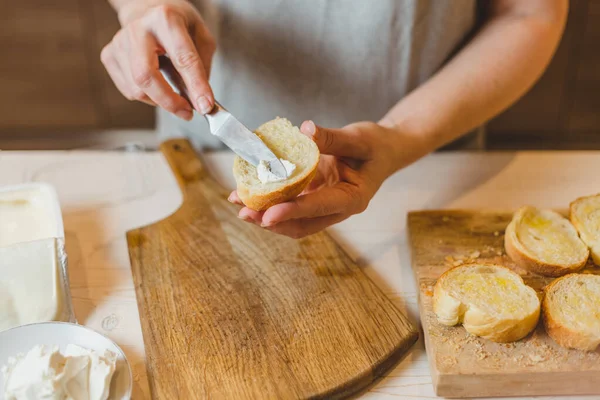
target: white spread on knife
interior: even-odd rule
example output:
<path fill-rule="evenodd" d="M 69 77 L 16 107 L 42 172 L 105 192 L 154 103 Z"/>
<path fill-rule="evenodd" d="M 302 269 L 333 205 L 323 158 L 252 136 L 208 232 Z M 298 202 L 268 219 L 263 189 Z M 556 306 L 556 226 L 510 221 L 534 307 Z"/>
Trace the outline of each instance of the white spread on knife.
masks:
<path fill-rule="evenodd" d="M 115 370 L 116 362 L 116 354 L 106 349 L 103 355 L 94 351 L 70 344 L 62 355 L 56 345 L 52 350 L 40 345 L 33 348 L 25 355 L 10 358 L 2 370 L 5 378 L 4 391 L 5 400 L 28 400 L 41 399 L 64 400 L 107 400 L 109 393 L 111 380 Z"/>
<path fill-rule="evenodd" d="M 63 295 L 59 278 L 56 239 L 43 239 L 4 247 L 0 247 L 0 331 L 19 325 L 55 319 L 60 314 Z"/>
<path fill-rule="evenodd" d="M 269 164 L 267 161 L 261 160 L 257 168 L 258 179 L 263 183 L 276 182 L 284 180 L 288 178 L 281 178 L 272 173 L 269 168 Z M 284 159 L 280 159 L 286 171 L 288 177 L 290 177 L 296 166 L 290 162 Z"/>

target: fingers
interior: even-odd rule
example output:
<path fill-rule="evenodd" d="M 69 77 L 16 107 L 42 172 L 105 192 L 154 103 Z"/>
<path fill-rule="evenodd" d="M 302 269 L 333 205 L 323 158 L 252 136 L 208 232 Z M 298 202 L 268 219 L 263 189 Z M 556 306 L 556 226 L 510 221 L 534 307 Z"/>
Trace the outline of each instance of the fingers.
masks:
<path fill-rule="evenodd" d="M 113 54 L 110 45 L 105 46 L 101 53 L 101 60 L 104 66 L 115 85 L 122 95 L 128 99 L 133 100 L 132 93 L 129 86 L 126 81 L 123 72 Z"/>
<path fill-rule="evenodd" d="M 300 238 L 320 231 L 331 225 L 340 222 L 356 212 L 360 212 L 362 207 L 361 202 L 352 200 L 352 195 L 342 195 L 345 189 L 335 188 L 325 188 L 313 193 L 298 197 L 295 201 L 276 205 L 263 212 L 260 212 L 244 207 L 238 212 L 238 217 L 245 221 L 262 227 L 273 232 L 294 238 Z M 237 204 L 242 203 L 235 191 L 227 198 L 231 202 Z M 323 198 L 335 198 L 335 200 L 323 203 Z M 342 210 L 336 213 L 332 210 Z"/>
<path fill-rule="evenodd" d="M 130 29 L 120 31 L 104 49 L 101 54 L 101 59 L 116 87 L 127 99 L 141 101 L 151 105 L 158 105 L 170 112 L 185 120 L 190 120 L 193 116 L 192 108 L 187 101 L 173 91 L 161 75 L 158 69 L 158 54 L 161 50 L 159 45 L 153 37 L 145 31 L 134 26 Z"/>
<path fill-rule="evenodd" d="M 286 221 L 271 226 L 265 227 L 262 221 L 264 216 L 264 212 L 259 212 L 246 208 L 242 208 L 239 213 L 238 217 L 247 222 L 263 227 L 272 232 L 298 239 L 318 232 L 334 224 L 342 221 L 349 216 L 345 214 L 335 214 L 314 218 L 305 218 Z"/>
<path fill-rule="evenodd" d="M 259 212 L 246 207 L 245 207 L 236 190 L 234 190 L 229 196 L 227 200 L 232 203 L 242 206 L 242 208 L 238 214 L 238 218 L 239 218 L 247 222 L 253 223 L 261 226 L 262 220 L 263 212 Z"/>
<path fill-rule="evenodd" d="M 190 6 L 165 5 L 152 8 L 142 17 L 126 25 L 101 52 L 101 59 L 117 88 L 126 98 L 157 105 L 188 121 L 193 117 L 193 107 L 203 113 L 209 112 L 214 106 L 214 97 L 208 82 L 208 73 L 215 48 L 215 43 L 196 11 Z M 185 82 L 192 105 L 172 90 L 160 72 L 158 56 L 168 54 L 175 67 Z"/>
<path fill-rule="evenodd" d="M 250 222 L 258 225 L 262 225 L 262 220 L 264 212 L 259 212 L 245 207 L 240 210 L 237 217 L 247 222 Z"/>
<path fill-rule="evenodd" d="M 216 43 L 206 26 L 203 23 L 197 30 L 196 34 L 193 39 L 203 64 L 207 76 L 211 76 L 210 75 L 212 64 L 212 59 L 214 54 L 216 50 Z"/>
<path fill-rule="evenodd" d="M 243 205 L 243 203 L 236 191 L 235 189 L 230 195 L 228 198 L 228 201 L 234 204 Z"/>
<path fill-rule="evenodd" d="M 186 84 L 191 102 L 197 110 L 203 114 L 210 112 L 214 105 L 214 97 L 208 81 L 208 74 L 201 57 L 190 35 L 184 18 L 179 14 L 166 7 L 158 7 L 155 12 L 156 14 L 149 26 L 151 28 Z"/>
<path fill-rule="evenodd" d="M 299 239 L 309 235 L 311 235 L 321 231 L 330 226 L 340 222 L 347 218 L 347 215 L 341 214 L 332 215 L 316 218 L 288 221 L 266 228 L 272 232 L 287 236 L 295 239 Z"/>
<path fill-rule="evenodd" d="M 345 157 L 363 160 L 369 159 L 371 154 L 370 147 L 363 138 L 360 131 L 351 129 L 332 129 L 316 126 L 313 121 L 305 121 L 301 127 L 301 132 L 310 137 L 317 145 L 322 154 L 328 154 L 340 157 Z"/>
<path fill-rule="evenodd" d="M 134 89 L 125 75 L 122 68 L 114 57 L 109 43 L 101 52 L 101 60 L 114 83 L 116 87 L 126 99 L 131 100 L 138 100 L 150 105 L 155 105 L 155 103 L 143 93 L 141 95 L 137 94 L 137 99 Z"/>
<path fill-rule="evenodd" d="M 193 116 L 192 108 L 186 100 L 174 92 L 160 72 L 159 67 L 158 54 L 162 51 L 160 46 L 155 37 L 148 31 L 141 29 L 131 29 L 127 31 L 129 48 L 128 55 L 123 59 L 128 60 L 131 79 L 137 89 L 146 95 L 154 102 L 161 107 L 185 120 L 190 120 Z"/>
<path fill-rule="evenodd" d="M 343 213 L 349 215 L 364 211 L 366 207 L 362 199 L 363 197 L 357 187 L 345 182 L 341 182 L 331 187 L 327 187 L 298 197 L 292 201 L 275 205 L 265 211 L 262 217 L 262 227 L 268 227 L 273 226 L 282 222 L 296 219 L 321 217 L 329 215 Z"/>

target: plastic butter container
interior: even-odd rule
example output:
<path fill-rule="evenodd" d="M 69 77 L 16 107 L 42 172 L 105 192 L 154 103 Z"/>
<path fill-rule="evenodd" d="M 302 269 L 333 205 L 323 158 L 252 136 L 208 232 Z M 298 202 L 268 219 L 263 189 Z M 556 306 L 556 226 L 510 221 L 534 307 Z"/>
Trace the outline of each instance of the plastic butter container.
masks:
<path fill-rule="evenodd" d="M 73 311 L 69 284 L 62 215 L 57 195 L 52 186 L 41 183 L 32 183 L 0 188 L 0 331 L 22 325 L 38 322 L 53 321 L 76 322 Z"/>

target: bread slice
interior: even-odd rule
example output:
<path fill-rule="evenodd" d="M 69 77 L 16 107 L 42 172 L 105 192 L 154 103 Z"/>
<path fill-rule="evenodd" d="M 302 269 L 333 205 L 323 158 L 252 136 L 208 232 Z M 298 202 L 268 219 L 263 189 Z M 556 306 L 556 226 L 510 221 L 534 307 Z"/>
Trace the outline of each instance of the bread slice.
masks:
<path fill-rule="evenodd" d="M 600 194 L 579 198 L 570 204 L 570 220 L 579 233 L 581 239 L 590 249 L 592 259 L 596 265 L 600 266 Z"/>
<path fill-rule="evenodd" d="M 315 176 L 320 154 L 317 146 L 311 139 L 304 135 L 286 119 L 279 117 L 260 126 L 255 132 L 273 152 L 278 158 L 286 160 L 297 166 L 289 178 L 283 181 L 262 183 L 257 177 L 257 168 L 238 156 L 234 162 L 233 171 L 237 186 L 237 194 L 246 206 L 257 211 L 262 211 L 276 204 L 288 201 L 300 194 Z"/>
<path fill-rule="evenodd" d="M 547 333 L 560 345 L 564 347 L 592 351 L 600 345 L 600 276 L 588 274 L 569 274 L 554 281 L 545 288 L 545 297 L 543 303 L 543 320 Z"/>
<path fill-rule="evenodd" d="M 505 251 L 515 263 L 523 268 L 541 275 L 556 277 L 580 270 L 587 262 L 589 255 L 589 251 L 586 245 L 581 241 L 575 228 L 566 218 L 551 210 L 539 210 L 533 207 L 527 206 L 521 208 L 516 212 L 506 230 L 505 237 Z"/>
<path fill-rule="evenodd" d="M 540 301 L 534 289 L 526 285 L 520 276 L 506 267 L 496 265 L 476 264 L 467 264 L 450 269 L 441 276 L 436 283 L 434 290 L 434 311 L 439 322 L 444 325 L 451 326 L 461 323 L 469 333 L 497 342 L 511 342 L 516 341 L 524 337 L 534 329 L 537 324 L 540 313 Z"/>

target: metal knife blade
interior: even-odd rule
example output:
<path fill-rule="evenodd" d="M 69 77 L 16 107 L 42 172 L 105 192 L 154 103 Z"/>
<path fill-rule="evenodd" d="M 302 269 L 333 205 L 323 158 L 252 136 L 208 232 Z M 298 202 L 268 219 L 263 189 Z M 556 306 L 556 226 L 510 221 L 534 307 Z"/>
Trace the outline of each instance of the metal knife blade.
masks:
<path fill-rule="evenodd" d="M 231 114 L 215 101 L 215 107 L 210 113 L 205 115 L 210 127 L 211 133 L 216 136 L 233 151 L 241 157 L 256 167 L 259 165 L 260 161 L 266 161 L 272 173 L 281 178 L 287 178 L 287 172 L 281 162 L 269 148 L 262 141 L 258 136 L 250 131 Z"/>
<path fill-rule="evenodd" d="M 215 106 L 212 111 L 204 116 L 209 124 L 210 132 L 217 137 L 227 146 L 242 158 L 257 168 L 261 161 L 266 162 L 271 172 L 280 179 L 286 179 L 288 175 L 286 170 L 282 163 L 270 149 L 265 144 L 259 137 L 247 128 L 220 104 L 215 99 Z M 180 76 L 175 69 L 168 57 L 159 56 L 159 68 L 166 80 L 175 92 L 179 94 L 191 104 L 193 109 L 193 105 L 190 100 L 184 83 Z"/>

